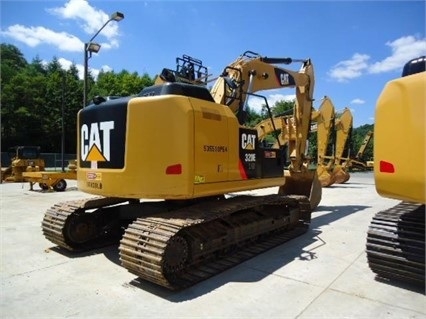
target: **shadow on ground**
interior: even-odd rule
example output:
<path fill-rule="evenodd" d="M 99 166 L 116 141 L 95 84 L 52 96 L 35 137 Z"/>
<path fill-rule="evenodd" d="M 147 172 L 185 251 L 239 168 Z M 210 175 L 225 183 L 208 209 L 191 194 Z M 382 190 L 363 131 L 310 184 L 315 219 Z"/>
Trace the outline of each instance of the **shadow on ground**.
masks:
<path fill-rule="evenodd" d="M 410 283 L 393 279 L 381 278 L 383 277 L 376 276 L 375 279 L 376 281 L 394 286 L 402 289 L 407 290 L 425 295 L 426 293 L 426 287 L 423 286 Z"/>
<path fill-rule="evenodd" d="M 296 259 L 308 261 L 312 260 L 316 258 L 316 254 L 314 250 L 323 245 L 328 245 L 318 236 L 321 234 L 320 227 L 329 224 L 370 207 L 371 206 L 353 205 L 345 205 L 343 206 L 320 206 L 313 212 L 312 217 L 311 227 L 307 232 L 296 238 L 268 250 L 268 251 L 279 250 L 276 254 L 271 255 L 266 253 L 266 251 L 248 260 L 256 260 L 263 265 L 263 270 L 249 269 L 243 265 L 245 261 L 224 271 L 183 290 L 177 291 L 172 291 L 168 289 L 138 278 L 124 284 L 125 287 L 137 288 L 142 289 L 172 302 L 180 302 L 190 300 L 201 296 L 208 293 L 229 282 L 256 282 L 261 280 L 290 262 Z M 117 265 L 121 265 L 119 258 L 118 242 L 107 246 L 84 252 L 73 252 L 55 246 L 48 249 L 71 258 L 82 258 L 97 254 L 104 254 L 106 258 Z M 315 247 L 308 249 L 313 243 L 318 243 Z"/>
<path fill-rule="evenodd" d="M 277 250 L 273 255 L 264 252 L 250 259 L 262 265 L 262 270 L 244 267 L 244 262 L 209 278 L 181 291 L 171 291 L 167 289 L 143 280 L 139 278 L 136 278 L 124 286 L 140 288 L 172 302 L 182 302 L 197 298 L 214 290 L 230 282 L 256 282 L 261 280 L 293 260 L 298 259 L 308 261 L 312 260 L 316 258 L 316 254 L 314 250 L 323 245 L 328 245 L 318 236 L 322 233 L 318 228 L 357 212 L 362 211 L 370 206 L 352 205 L 347 206 L 319 206 L 316 212 L 322 212 L 326 211 L 330 213 L 317 216 L 313 213 L 312 227 L 305 233 L 300 236 L 267 251 Z M 318 244 L 312 248 L 305 249 L 314 243 Z"/>

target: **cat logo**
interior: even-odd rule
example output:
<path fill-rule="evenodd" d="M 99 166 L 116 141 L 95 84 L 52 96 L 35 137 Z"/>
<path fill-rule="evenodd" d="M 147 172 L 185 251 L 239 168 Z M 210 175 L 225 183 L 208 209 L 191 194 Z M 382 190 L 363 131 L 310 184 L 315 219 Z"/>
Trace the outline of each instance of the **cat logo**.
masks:
<path fill-rule="evenodd" d="M 105 121 L 103 122 L 92 123 L 88 125 L 84 123 L 81 127 L 80 135 L 81 141 L 80 145 L 81 157 L 83 161 L 97 162 L 101 162 L 110 161 L 110 136 L 111 132 L 114 128 L 114 121 Z"/>
<path fill-rule="evenodd" d="M 253 150 L 255 149 L 256 135 L 254 134 L 248 134 L 245 133 L 241 134 L 241 145 L 242 149 L 247 150 Z"/>
<path fill-rule="evenodd" d="M 290 83 L 289 80 L 289 74 L 285 73 L 281 73 L 280 76 L 280 84 L 283 86 L 285 86 L 289 84 Z"/>

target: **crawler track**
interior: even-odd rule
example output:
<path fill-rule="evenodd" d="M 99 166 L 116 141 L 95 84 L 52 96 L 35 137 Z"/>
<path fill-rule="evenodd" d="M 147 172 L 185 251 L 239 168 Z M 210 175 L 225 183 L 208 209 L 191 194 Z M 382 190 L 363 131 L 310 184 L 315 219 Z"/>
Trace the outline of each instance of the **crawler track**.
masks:
<path fill-rule="evenodd" d="M 118 204 L 126 201 L 125 199 L 96 197 L 98 198 L 85 199 L 58 203 L 53 206 L 45 213 L 42 223 L 42 228 L 44 236 L 53 243 L 65 249 L 72 251 L 79 251 L 91 249 L 110 244 L 113 239 L 117 237 L 118 228 L 115 222 L 118 217 L 104 211 L 99 210 L 92 213 L 86 212 L 89 210 L 100 208 L 110 205 Z M 115 229 L 110 228 L 111 225 L 115 225 Z"/>
<path fill-rule="evenodd" d="M 377 213 L 373 219 L 369 228 L 366 245 L 368 262 L 371 270 L 381 277 L 422 285 L 424 286 L 425 282 L 425 205 L 402 202 L 394 207 L 384 211 Z"/>
<path fill-rule="evenodd" d="M 307 231 L 310 222 L 311 212 L 310 204 L 307 198 L 302 196 L 291 196 L 272 195 L 259 197 L 238 197 L 226 200 L 206 202 L 175 211 L 150 217 L 139 218 L 126 229 L 119 248 L 121 264 L 132 273 L 143 279 L 174 290 L 187 287 L 223 271 Z"/>

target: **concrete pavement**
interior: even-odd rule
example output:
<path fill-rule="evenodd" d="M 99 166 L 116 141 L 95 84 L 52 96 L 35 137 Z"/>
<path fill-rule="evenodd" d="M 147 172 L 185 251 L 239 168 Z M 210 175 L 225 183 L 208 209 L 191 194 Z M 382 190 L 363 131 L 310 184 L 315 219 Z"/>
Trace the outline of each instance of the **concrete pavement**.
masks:
<path fill-rule="evenodd" d="M 82 198 L 90 196 L 77 190 L 75 181 L 69 180 L 67 189 L 64 193 L 30 191 L 27 183 L 0 184 L 1 198 L 1 289 L 0 312 L 1 318 L 349 318 L 426 318 L 425 294 L 423 290 L 415 287 L 378 280 L 368 267 L 365 251 L 366 235 L 371 218 L 376 212 L 394 206 L 398 201 L 382 198 L 375 192 L 373 173 L 355 173 L 347 183 L 324 188 L 321 204 L 314 213 L 310 230 L 305 234 L 183 291 L 174 292 L 139 280 L 120 265 L 117 245 L 81 254 L 74 254 L 63 251 L 44 238 L 41 229 L 41 222 L 45 211 L 57 202 Z M 259 194 L 275 192 L 275 187 L 248 193 Z"/>

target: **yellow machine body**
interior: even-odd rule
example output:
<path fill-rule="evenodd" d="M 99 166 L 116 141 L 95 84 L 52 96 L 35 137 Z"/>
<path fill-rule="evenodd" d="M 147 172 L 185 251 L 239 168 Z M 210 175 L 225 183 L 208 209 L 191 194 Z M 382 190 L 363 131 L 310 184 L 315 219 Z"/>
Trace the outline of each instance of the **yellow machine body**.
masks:
<path fill-rule="evenodd" d="M 393 80 L 387 83 L 377 102 L 375 116 L 374 139 L 374 169 L 377 192 L 382 196 L 406 201 L 425 203 L 426 191 L 425 187 L 426 177 L 425 172 L 426 166 L 425 149 L 426 143 L 425 114 L 426 104 L 426 71 Z"/>
<path fill-rule="evenodd" d="M 276 63 L 292 63 L 290 58 L 266 58 L 248 51 L 226 68 L 224 74 L 217 79 L 210 92 L 198 80 L 193 81 L 192 70 L 185 69 L 185 81 L 169 80 L 178 75 L 165 68 L 153 87 L 144 89 L 138 96 L 113 100 L 100 105 L 92 105 L 81 110 L 78 115 L 78 164 L 77 177 L 79 189 L 85 192 L 110 197 L 164 199 L 189 199 L 276 186 L 282 187 L 285 194 L 305 195 L 310 199 L 312 180 L 317 177 L 304 168 L 304 157 L 312 109 L 312 98 L 314 82 L 313 66 L 310 60 L 303 60 L 301 69 L 296 71 L 279 68 Z M 278 148 L 266 148 L 260 144 L 263 137 L 256 128 L 244 126 L 247 100 L 253 92 L 278 88 L 296 88 L 296 107 L 293 126 L 297 127 L 298 134 L 287 138 L 290 162 L 289 173 L 285 178 L 283 150 Z M 301 194 L 287 189 L 294 178 L 297 184 L 303 184 L 308 191 Z M 316 189 L 314 208 L 318 205 L 321 191 Z"/>
<path fill-rule="evenodd" d="M 127 123 L 125 135 L 126 146 L 124 151 L 124 166 L 117 170 L 99 169 L 99 163 L 108 161 L 109 156 L 115 152 L 115 145 L 96 145 L 111 142 L 105 133 L 112 133 L 113 129 L 108 131 L 100 129 L 101 123 L 93 125 L 79 132 L 80 150 L 79 158 L 86 158 L 90 163 L 90 167 L 80 167 L 78 171 L 78 188 L 86 192 L 111 197 L 180 199 L 193 198 L 266 187 L 284 185 L 284 176 L 269 178 L 248 178 L 242 169 L 239 148 L 250 150 L 246 155 L 248 161 L 255 161 L 256 153 L 256 138 L 241 127 L 232 111 L 227 106 L 195 98 L 175 95 L 131 98 L 128 103 L 126 118 Z M 161 117 L 161 126 L 157 121 Z M 113 127 L 119 127 L 114 122 Z"/>

